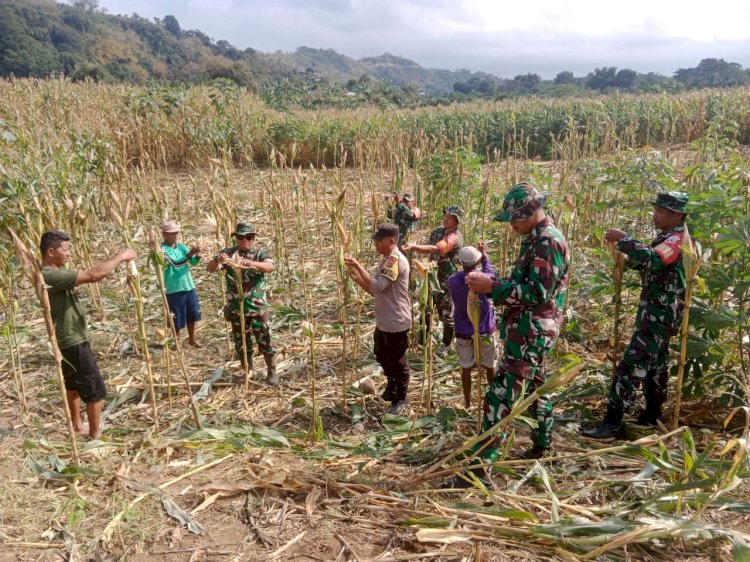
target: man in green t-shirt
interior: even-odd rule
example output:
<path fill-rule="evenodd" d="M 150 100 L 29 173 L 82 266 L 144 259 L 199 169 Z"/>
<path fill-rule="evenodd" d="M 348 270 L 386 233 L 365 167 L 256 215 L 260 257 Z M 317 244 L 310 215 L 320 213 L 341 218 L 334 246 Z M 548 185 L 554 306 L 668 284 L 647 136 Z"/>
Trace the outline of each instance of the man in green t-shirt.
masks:
<path fill-rule="evenodd" d="M 198 348 L 202 347 L 195 339 L 195 323 L 201 320 L 201 311 L 196 289 L 189 267 L 197 265 L 200 259 L 201 248 L 197 245 L 190 248 L 183 244 L 176 241 L 181 230 L 178 224 L 172 221 L 166 221 L 161 225 L 163 240 L 161 247 L 166 263 L 164 274 L 165 290 L 170 310 L 172 314 L 176 332 L 179 337 L 180 330 L 187 326 L 188 334 L 188 343 L 192 346 Z"/>
<path fill-rule="evenodd" d="M 101 414 L 103 402 L 107 392 L 89 342 L 85 314 L 75 289 L 78 285 L 97 282 L 104 278 L 122 263 L 135 259 L 136 255 L 131 249 L 124 249 L 115 256 L 84 271 L 73 271 L 64 267 L 71 254 L 70 235 L 62 231 L 47 231 L 41 236 L 40 249 L 42 256 L 42 272 L 49 297 L 56 338 L 63 360 L 62 365 L 68 402 L 75 431 L 80 434 L 85 434 L 80 415 L 80 401 L 85 402 L 89 426 L 88 437 L 98 439 L 101 435 Z"/>

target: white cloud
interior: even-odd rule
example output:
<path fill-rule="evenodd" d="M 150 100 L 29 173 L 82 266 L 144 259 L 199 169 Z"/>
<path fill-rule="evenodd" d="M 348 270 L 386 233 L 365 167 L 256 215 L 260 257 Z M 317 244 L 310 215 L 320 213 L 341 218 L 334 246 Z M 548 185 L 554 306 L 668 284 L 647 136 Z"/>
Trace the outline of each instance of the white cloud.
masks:
<path fill-rule="evenodd" d="M 216 40 L 225 39 L 239 48 L 251 47 L 260 51 L 293 50 L 301 46 L 333 49 L 356 58 L 389 52 L 415 60 L 424 66 L 443 68 L 466 68 L 510 76 L 533 71 L 549 78 L 562 69 L 582 75 L 597 67 L 610 66 L 670 74 L 678 68 L 694 66 L 704 57 L 724 58 L 750 68 L 750 2 L 738 3 L 728 0 L 715 0 L 708 5 L 691 0 L 637 0 L 607 4 L 597 0 L 538 0 L 534 2 L 511 2 L 499 0 L 246 0 L 101 0 L 101 5 L 113 13 L 137 13 L 148 18 L 173 14 L 184 29 L 199 29 Z"/>

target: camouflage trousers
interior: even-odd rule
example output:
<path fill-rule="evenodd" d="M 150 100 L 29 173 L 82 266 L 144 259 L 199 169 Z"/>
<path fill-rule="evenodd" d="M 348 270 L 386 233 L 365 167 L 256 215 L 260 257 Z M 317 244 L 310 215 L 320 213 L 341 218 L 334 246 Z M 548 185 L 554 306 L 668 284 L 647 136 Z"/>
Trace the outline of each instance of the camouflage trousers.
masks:
<path fill-rule="evenodd" d="M 447 289 L 445 291 L 432 293 L 433 306 L 437 313 L 439 319 L 443 324 L 444 327 L 454 329 L 453 306 L 452 301 L 448 292 Z M 432 315 L 432 307 L 429 307 L 425 313 L 425 325 L 429 325 Z"/>
<path fill-rule="evenodd" d="M 483 432 L 488 430 L 509 414 L 514 404 L 532 392 L 544 382 L 546 375 L 544 362 L 546 355 L 551 348 L 554 338 L 541 335 L 532 341 L 526 341 L 522 346 L 515 341 L 518 334 L 514 331 L 507 334 L 503 356 L 497 366 L 494 379 L 484 399 Z M 550 446 L 554 426 L 552 401 L 550 395 L 543 395 L 530 405 L 530 410 L 537 421 L 539 427 L 532 432 L 532 440 L 537 447 L 546 448 Z M 491 438 L 489 444 L 483 442 L 475 446 L 475 452 L 481 449 L 480 456 L 491 463 L 497 460 L 502 443 L 506 436 L 505 432 L 500 432 Z"/>
<path fill-rule="evenodd" d="M 252 357 L 253 353 L 252 337 L 254 336 L 258 346 L 259 351 L 264 355 L 275 355 L 276 351 L 272 344 L 270 330 L 268 323 L 268 318 L 266 314 L 261 315 L 254 313 L 245 313 L 245 339 L 248 359 Z M 231 324 L 232 334 L 236 353 L 239 358 L 242 358 L 242 336 L 241 321 L 239 313 L 235 311 L 228 311 L 225 316 Z"/>
<path fill-rule="evenodd" d="M 515 403 L 519 401 L 532 392 L 544 382 L 542 376 L 537 376 L 532 379 L 525 379 L 517 376 L 503 369 L 500 364 L 491 386 L 484 398 L 483 432 L 488 430 L 509 414 Z M 531 404 L 530 409 L 537 421 L 538 428 L 532 431 L 532 440 L 538 448 L 549 448 L 554 427 L 553 410 L 553 404 L 550 395 L 543 395 Z M 490 438 L 489 444 L 482 442 L 474 446 L 474 452 L 480 451 L 479 456 L 487 462 L 495 462 L 498 458 L 501 446 L 506 436 L 506 431 L 501 431 L 496 435 Z"/>
<path fill-rule="evenodd" d="M 633 403 L 636 397 L 636 389 L 643 387 L 643 391 L 646 401 L 660 406 L 666 399 L 667 394 L 669 345 L 670 335 L 656 334 L 649 330 L 636 330 L 617 367 L 615 380 L 610 390 L 609 397 L 609 407 L 619 411 L 627 410 Z"/>

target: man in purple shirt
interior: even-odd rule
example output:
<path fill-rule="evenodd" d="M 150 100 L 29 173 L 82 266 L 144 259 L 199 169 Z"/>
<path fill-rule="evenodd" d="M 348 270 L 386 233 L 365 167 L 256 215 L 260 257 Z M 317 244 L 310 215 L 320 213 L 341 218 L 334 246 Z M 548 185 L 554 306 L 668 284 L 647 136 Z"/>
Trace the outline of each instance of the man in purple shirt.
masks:
<path fill-rule="evenodd" d="M 467 311 L 467 299 L 469 295 L 469 288 L 466 283 L 466 275 L 480 267 L 482 272 L 494 278 L 494 272 L 486 253 L 484 243 L 480 242 L 477 248 L 470 246 L 462 248 L 458 254 L 458 260 L 464 269 L 449 276 L 448 287 L 453 304 L 453 315 L 455 324 L 456 350 L 461 371 L 461 378 L 465 408 L 469 408 L 471 403 L 472 371 L 477 363 L 473 342 L 474 328 Z M 497 352 L 496 331 L 493 306 L 486 294 L 480 293 L 477 296 L 480 308 L 479 334 L 480 340 L 480 362 L 488 382 L 490 385 L 494 376 L 494 368 Z"/>

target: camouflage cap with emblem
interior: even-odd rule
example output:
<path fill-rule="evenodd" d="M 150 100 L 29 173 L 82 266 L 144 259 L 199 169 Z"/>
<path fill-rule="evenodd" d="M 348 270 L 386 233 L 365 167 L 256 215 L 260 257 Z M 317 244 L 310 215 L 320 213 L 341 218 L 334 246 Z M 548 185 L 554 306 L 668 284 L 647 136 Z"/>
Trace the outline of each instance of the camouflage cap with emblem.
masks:
<path fill-rule="evenodd" d="M 389 237 L 393 237 L 398 239 L 400 231 L 398 226 L 394 224 L 390 223 L 382 223 L 377 226 L 377 230 L 372 236 L 372 240 L 382 240 Z"/>
<path fill-rule="evenodd" d="M 670 192 L 666 192 L 658 193 L 656 200 L 652 201 L 653 205 L 684 214 L 687 214 L 687 206 L 689 198 L 685 192 L 672 191 Z"/>
<path fill-rule="evenodd" d="M 413 194 L 409 193 L 404 193 L 402 196 L 401 200 L 405 202 L 412 202 L 415 200 L 415 196 Z"/>
<path fill-rule="evenodd" d="M 254 226 L 251 222 L 245 221 L 241 221 L 236 224 L 235 231 L 231 233 L 234 237 L 236 235 L 240 235 L 257 234 Z"/>
<path fill-rule="evenodd" d="M 460 223 L 460 219 L 464 217 L 464 212 L 459 206 L 450 206 L 444 209 L 443 210 L 443 215 L 449 215 L 454 216 Z"/>
<path fill-rule="evenodd" d="M 549 193 L 540 191 L 535 187 L 525 182 L 512 186 L 503 200 L 502 211 L 494 216 L 494 220 L 505 222 L 514 222 L 524 220 L 530 217 L 538 210 L 544 207 Z"/>

